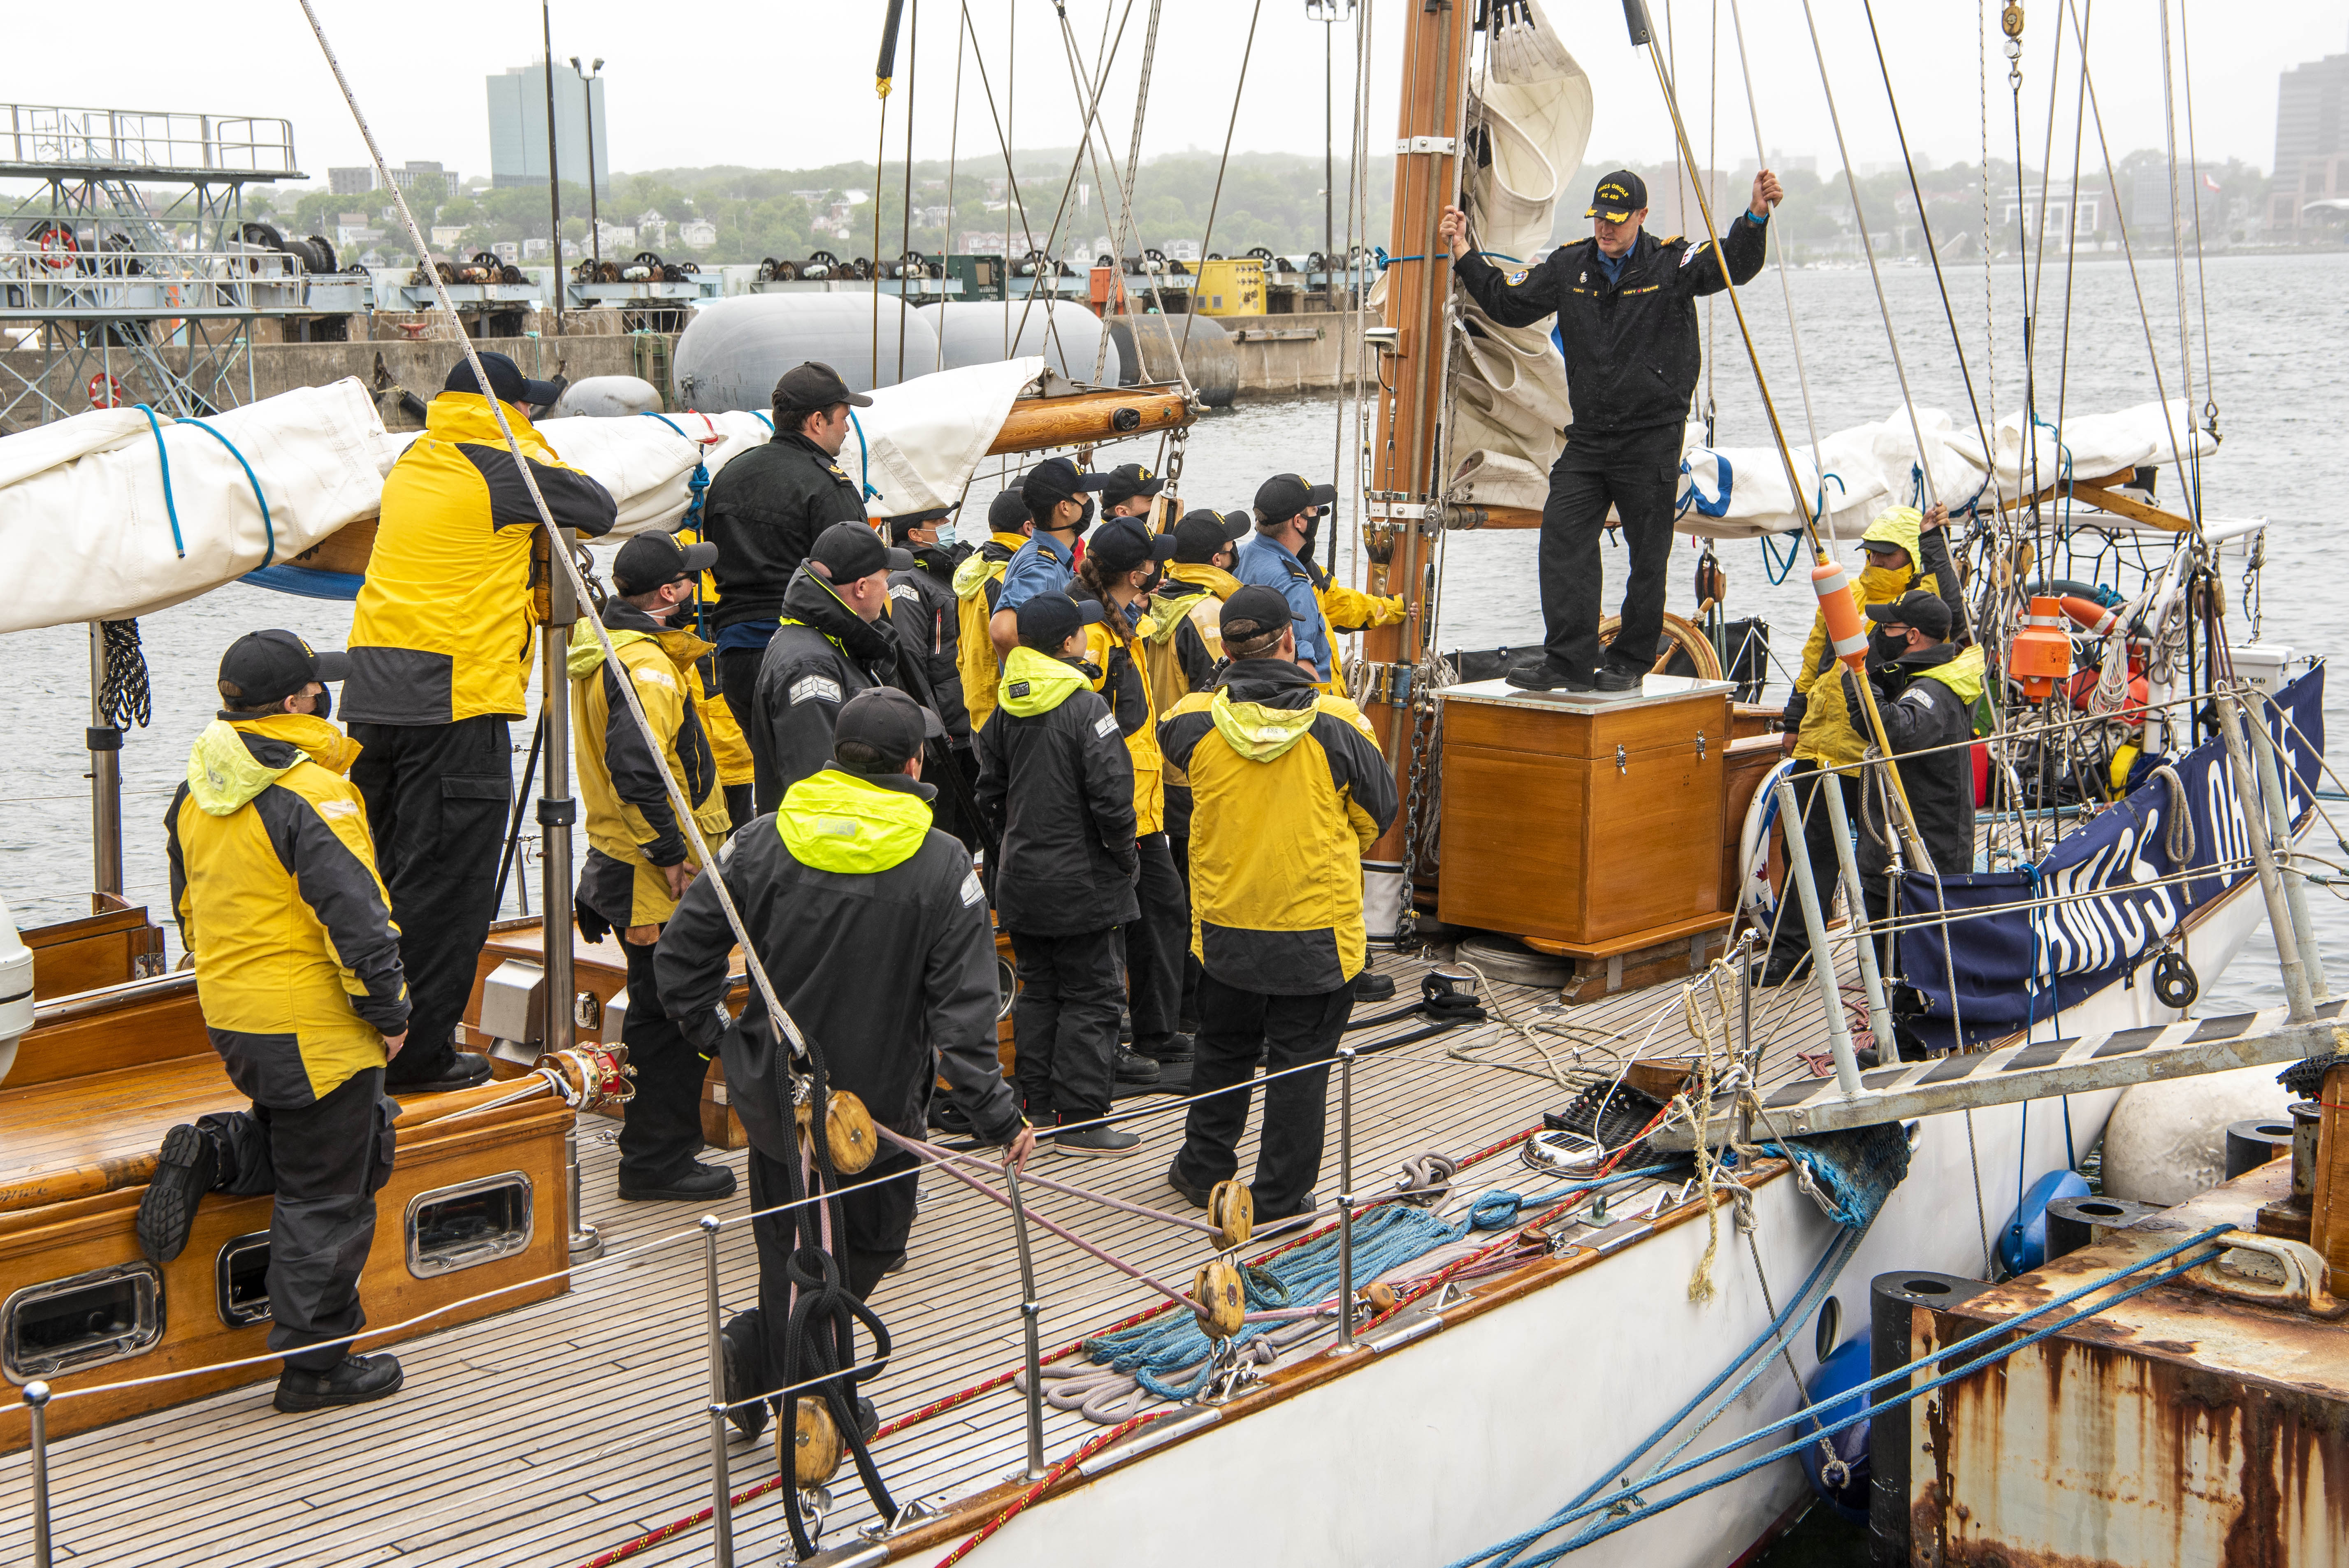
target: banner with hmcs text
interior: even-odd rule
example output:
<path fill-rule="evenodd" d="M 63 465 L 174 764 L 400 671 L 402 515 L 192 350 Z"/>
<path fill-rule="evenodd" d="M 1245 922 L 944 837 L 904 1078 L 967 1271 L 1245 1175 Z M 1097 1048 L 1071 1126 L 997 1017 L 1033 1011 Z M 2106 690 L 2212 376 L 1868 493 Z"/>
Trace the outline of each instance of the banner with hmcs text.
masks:
<path fill-rule="evenodd" d="M 2215 737 L 2176 760 L 2191 830 L 2190 853 L 2173 861 L 2174 793 L 2158 778 L 2063 836 L 2033 871 L 1946 876 L 1909 872 L 1901 879 L 1900 913 L 1905 922 L 1950 915 L 1945 931 L 1927 923 L 1902 931 L 1899 965 L 1927 1006 L 1909 1026 L 1934 1050 L 1974 1047 L 2027 1032 L 2045 1039 L 2054 1016 L 2109 985 L 2147 983 L 2140 968 L 2158 955 L 2189 914 L 2232 887 L 2255 879 L 2236 778 L 2222 739 Z M 2323 745 L 2323 666 L 2320 664 L 2287 685 L 2263 711 L 2282 763 L 2282 778 L 2292 821 L 2301 825 L 2313 809 Z"/>

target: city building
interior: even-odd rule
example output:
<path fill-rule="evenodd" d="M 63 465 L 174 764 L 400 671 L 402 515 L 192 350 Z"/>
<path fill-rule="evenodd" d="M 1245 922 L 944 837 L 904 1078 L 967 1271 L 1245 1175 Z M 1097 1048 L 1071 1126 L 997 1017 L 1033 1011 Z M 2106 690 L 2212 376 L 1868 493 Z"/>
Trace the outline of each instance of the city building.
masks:
<path fill-rule="evenodd" d="M 2303 232 L 2336 226 L 2341 222 L 2334 202 L 2346 193 L 2342 155 L 2349 153 L 2349 52 L 2328 56 L 2281 73 L 2279 83 L 2275 156 L 2265 215 L 2267 238 L 2288 242 L 2302 238 Z"/>
<path fill-rule="evenodd" d="M 685 221 L 678 225 L 678 237 L 681 243 L 691 250 L 705 251 L 713 248 L 717 243 L 718 232 L 714 222 L 698 219 Z"/>
<path fill-rule="evenodd" d="M 366 194 L 375 187 L 375 170 L 372 165 L 355 167 L 333 167 L 328 170 L 331 194 L 339 196 Z"/>
<path fill-rule="evenodd" d="M 411 190 L 416 177 L 424 174 L 439 175 L 444 181 L 446 190 L 453 196 L 460 188 L 459 174 L 436 160 L 409 160 L 404 165 L 388 170 L 392 185 L 404 191 Z M 378 188 L 374 166 L 329 168 L 329 185 L 331 193 L 340 196 L 363 195 Z"/>
<path fill-rule="evenodd" d="M 547 180 L 548 86 L 545 64 L 542 60 L 486 77 L 487 108 L 492 150 L 492 183 L 494 188 L 544 186 Z M 557 171 L 561 181 L 586 184 L 589 128 L 592 119 L 595 187 L 600 193 L 610 191 L 609 145 L 605 126 L 605 80 L 601 76 L 588 81 L 565 63 L 555 67 L 553 82 Z"/>

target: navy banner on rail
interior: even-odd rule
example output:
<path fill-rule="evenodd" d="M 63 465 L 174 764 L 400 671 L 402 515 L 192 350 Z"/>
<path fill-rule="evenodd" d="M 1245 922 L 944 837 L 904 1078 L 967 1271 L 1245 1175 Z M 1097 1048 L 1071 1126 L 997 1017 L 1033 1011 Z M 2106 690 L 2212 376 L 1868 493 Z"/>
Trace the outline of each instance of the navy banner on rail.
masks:
<path fill-rule="evenodd" d="M 2222 739 L 2214 738 L 2177 760 L 2191 828 L 2190 853 L 2172 861 L 2173 795 L 2166 780 L 2156 779 L 2063 836 L 2037 866 L 2023 872 L 1953 875 L 1904 874 L 1899 901 L 1903 921 L 1951 915 L 1945 929 L 1922 924 L 1901 933 L 1899 960 L 1906 979 L 1924 998 L 1927 1011 L 1909 1024 L 1932 1049 L 1980 1046 L 2047 1024 L 2056 1014 L 2112 983 L 2146 984 L 2139 968 L 2158 954 L 2190 913 L 2239 883 L 2255 879 L 2236 781 Z M 2319 665 L 2284 687 L 2264 716 L 2286 768 L 2282 778 L 2292 820 L 2302 824 L 2313 810 L 2323 743 L 2323 668 Z"/>

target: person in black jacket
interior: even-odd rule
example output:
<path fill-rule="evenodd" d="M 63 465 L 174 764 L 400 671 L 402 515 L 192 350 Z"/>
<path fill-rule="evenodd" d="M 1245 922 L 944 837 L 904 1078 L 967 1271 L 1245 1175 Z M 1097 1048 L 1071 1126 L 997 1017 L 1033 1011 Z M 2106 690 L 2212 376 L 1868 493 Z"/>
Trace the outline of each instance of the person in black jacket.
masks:
<path fill-rule="evenodd" d="M 952 768 L 954 779 L 941 778 L 936 825 L 972 849 L 982 843 L 978 823 L 968 819 L 968 808 L 978 777 L 970 717 L 965 698 L 961 658 L 960 607 L 954 584 L 957 570 L 974 552 L 957 539 L 953 508 L 941 508 L 887 520 L 891 543 L 908 552 L 914 565 L 889 573 L 889 614 L 898 643 L 905 688 L 936 710 L 945 726 L 944 755 L 934 761 Z M 903 671 L 905 664 L 918 665 L 918 674 Z"/>
<path fill-rule="evenodd" d="M 719 560 L 711 573 L 719 597 L 712 611 L 719 688 L 747 734 L 762 651 L 774 632 L 791 581 L 821 533 L 833 523 L 866 518 L 863 490 L 836 459 L 850 430 L 851 408 L 871 406 L 871 397 L 852 391 L 830 366 L 807 361 L 780 377 L 772 395 L 772 436 L 767 443 L 731 459 L 712 478 L 707 496 L 705 538 L 719 547 Z M 761 810 L 772 810 L 772 802 L 761 796 Z"/>
<path fill-rule="evenodd" d="M 1600 181 L 1592 200 L 1593 238 L 1558 247 L 1544 262 L 1502 273 L 1469 246 L 1465 214 L 1448 206 L 1439 221 L 1439 237 L 1450 247 L 1458 281 L 1491 319 L 1509 328 L 1530 326 L 1554 315 L 1569 384 L 1572 424 L 1553 470 L 1540 534 L 1538 571 L 1545 626 L 1545 654 L 1507 675 L 1511 684 L 1530 689 L 1635 691 L 1652 663 L 1661 629 L 1684 428 L 1702 358 L 1695 299 L 1756 275 L 1764 257 L 1766 222 L 1783 193 L 1773 172 L 1756 173 L 1749 210 L 1731 223 L 1719 246 L 1642 234 L 1648 199 L 1643 181 L 1626 170 Z M 1603 578 L 1599 542 L 1611 504 L 1619 515 L 1631 562 L 1619 634 L 1603 655 L 1598 638 Z"/>
<path fill-rule="evenodd" d="M 1030 1121 L 1056 1131 L 1050 1147 L 1071 1155 L 1118 1155 L 1136 1150 L 1139 1137 L 1096 1121 L 1109 1111 L 1122 994 L 1117 952 L 1118 928 L 1136 919 L 1138 871 L 1132 759 L 1115 717 L 1080 666 L 1083 626 L 1099 621 L 1101 606 L 1047 593 L 1018 607 L 1019 640 L 1006 657 L 998 712 L 979 736 L 978 806 L 1000 838 L 994 889 L 996 909 L 1015 950 L 1020 988 L 1014 1010 L 1017 1078 Z"/>
<path fill-rule="evenodd" d="M 834 718 L 843 703 L 864 688 L 895 684 L 899 647 L 886 615 L 889 572 L 909 566 L 911 556 L 889 547 L 864 522 L 843 522 L 824 530 L 784 594 L 780 627 L 763 652 L 744 730 L 753 756 L 756 804 L 762 815 L 777 809 L 790 786 L 829 764 Z"/>
<path fill-rule="evenodd" d="M 790 789 L 780 812 L 750 822 L 719 851 L 715 873 L 723 879 L 785 1011 L 823 1057 L 828 1087 L 857 1095 L 876 1122 L 909 1138 L 925 1138 L 933 1085 L 941 1074 L 982 1144 L 1006 1146 L 1009 1161 L 1024 1162 L 1034 1144 L 998 1063 L 996 961 L 988 912 L 967 850 L 927 824 L 932 789 L 920 780 L 922 746 L 937 721 L 900 691 L 864 692 L 840 709 L 832 765 Z M 798 1176 L 791 1074 L 757 987 L 738 1021 L 723 1011 L 734 936 L 707 874 L 689 886 L 661 937 L 655 972 L 665 1006 L 701 1053 L 719 1053 L 750 1146 L 748 1177 L 754 1211 L 786 1202 Z M 864 1301 L 904 1255 L 914 1215 L 916 1157 L 888 1143 L 843 1193 L 833 1253 L 848 1293 Z M 760 1309 L 738 1316 L 726 1329 L 729 1404 L 784 1384 L 782 1333 L 793 1298 L 785 1266 L 795 1244 L 817 1245 L 820 1232 L 811 1208 L 753 1220 L 760 1265 Z M 730 1414 L 753 1437 L 764 1423 L 766 1406 L 748 1403 Z"/>

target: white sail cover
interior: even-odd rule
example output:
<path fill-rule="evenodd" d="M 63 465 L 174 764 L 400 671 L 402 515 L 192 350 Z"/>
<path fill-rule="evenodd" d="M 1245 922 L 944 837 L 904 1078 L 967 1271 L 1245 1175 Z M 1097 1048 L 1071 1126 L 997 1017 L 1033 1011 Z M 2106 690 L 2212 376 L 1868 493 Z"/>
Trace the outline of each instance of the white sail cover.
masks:
<path fill-rule="evenodd" d="M 1491 39 L 1489 72 L 1475 83 L 1467 112 L 1471 139 L 1490 150 L 1470 171 L 1464 191 L 1475 238 L 1489 255 L 1527 264 L 1550 243 L 1556 201 L 1580 165 L 1594 118 L 1590 81 L 1557 36 L 1536 0 L 1499 8 L 1500 25 Z M 1464 289 L 1454 289 L 1454 404 L 1449 441 L 1453 460 L 1452 499 L 1463 504 L 1542 507 L 1549 469 L 1562 449 L 1560 431 L 1569 421 L 1566 374 L 1547 320 L 1528 328 L 1502 327 L 1485 315 Z"/>
<path fill-rule="evenodd" d="M 354 378 L 293 390 L 202 421 L 159 420 L 160 435 L 139 408 L 96 410 L 0 439 L 0 577 L 15 589 L 0 608 L 0 632 L 140 615 L 191 599 L 272 562 L 284 563 L 349 523 L 379 513 L 383 478 L 415 434 L 388 434 L 367 391 Z M 957 503 L 1022 388 L 1042 373 L 1043 359 L 1032 357 L 927 375 L 874 393 L 839 458 L 845 471 L 868 488 L 867 513 L 876 518 Z M 697 460 L 713 475 L 733 456 L 770 438 L 768 425 L 755 413 L 548 418 L 536 427 L 558 453 L 606 485 L 619 505 L 618 534 L 676 527 L 687 510 Z"/>

